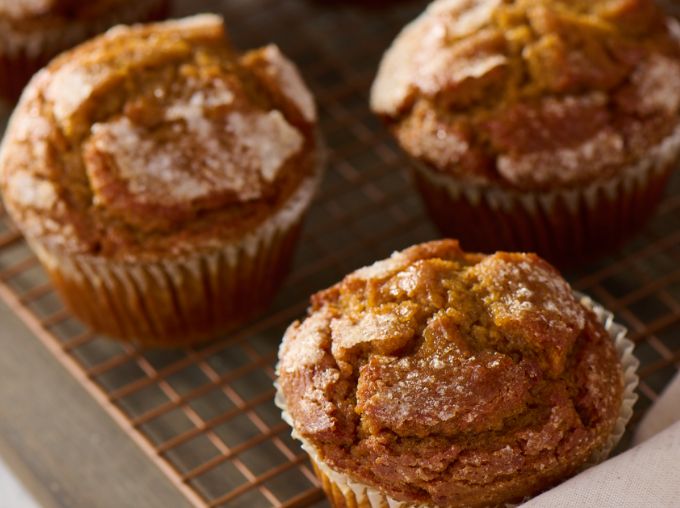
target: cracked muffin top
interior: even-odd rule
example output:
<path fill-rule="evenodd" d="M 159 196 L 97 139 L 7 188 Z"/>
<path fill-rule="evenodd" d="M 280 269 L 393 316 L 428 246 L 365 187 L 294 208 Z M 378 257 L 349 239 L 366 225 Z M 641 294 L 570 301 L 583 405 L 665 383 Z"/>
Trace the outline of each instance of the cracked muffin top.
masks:
<path fill-rule="evenodd" d="M 289 327 L 279 353 L 279 385 L 296 430 L 317 449 L 321 459 L 332 468 L 387 493 L 397 500 L 443 506 L 485 506 L 523 499 L 578 471 L 593 453 L 603 446 L 619 415 L 623 388 L 622 371 L 611 338 L 592 312 L 575 298 L 569 285 L 549 264 L 534 255 L 499 253 L 489 256 L 463 253 L 456 241 L 446 240 L 415 246 L 347 276 L 342 282 L 313 296 L 308 318 Z"/>
<path fill-rule="evenodd" d="M 664 142 L 680 144 L 680 24 L 663 15 L 653 0 L 437 0 L 399 35 L 384 57 L 372 90 L 372 109 L 382 117 L 407 152 L 436 171 L 483 185 L 491 184 L 526 190 L 546 190 L 581 185 L 611 176 L 644 160 L 650 151 L 661 150 Z"/>
<path fill-rule="evenodd" d="M 227 42 L 221 17 L 203 15 L 183 20 L 130 27 L 118 27 L 58 57 L 32 80 L 10 122 L 0 155 L 0 177 L 6 205 L 25 234 L 61 251 L 124 259 L 209 248 L 249 232 L 281 208 L 316 171 L 315 103 L 293 64 L 274 45 L 240 54 Z"/>

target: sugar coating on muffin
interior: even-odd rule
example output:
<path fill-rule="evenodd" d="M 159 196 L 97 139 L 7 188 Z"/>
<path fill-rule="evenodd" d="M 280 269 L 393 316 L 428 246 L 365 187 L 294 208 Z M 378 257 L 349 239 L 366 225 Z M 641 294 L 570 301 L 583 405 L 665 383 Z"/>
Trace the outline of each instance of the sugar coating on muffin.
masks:
<path fill-rule="evenodd" d="M 436 170 L 471 182 L 500 184 L 524 190 L 542 190 L 579 185 L 608 177 L 644 158 L 646 154 L 669 138 L 680 144 L 680 29 L 676 21 L 666 18 L 652 0 L 608 0 L 586 1 L 546 0 L 437 0 L 400 34 L 386 54 L 372 89 L 372 109 L 384 118 L 406 151 Z"/>
<path fill-rule="evenodd" d="M 227 42 L 221 17 L 204 14 L 183 20 L 142 26 L 119 27 L 59 57 L 33 79 L 13 117 L 0 156 L 0 168 L 6 204 L 27 235 L 61 251 L 121 258 L 180 252 L 221 244 L 254 228 L 286 203 L 301 183 L 316 173 L 315 103 L 294 66 L 274 45 L 239 55 Z"/>
<path fill-rule="evenodd" d="M 490 256 L 464 253 L 455 241 L 439 241 L 413 247 L 346 277 L 342 282 L 314 296 L 308 319 L 290 325 L 280 350 L 279 385 L 297 433 L 312 444 L 325 464 L 357 481 L 377 488 L 397 500 L 441 506 L 482 506 L 521 500 L 578 471 L 595 451 L 602 447 L 615 425 L 621 404 L 623 388 L 621 367 L 611 339 L 594 314 L 576 300 L 570 287 L 551 266 L 534 255 L 500 253 Z"/>

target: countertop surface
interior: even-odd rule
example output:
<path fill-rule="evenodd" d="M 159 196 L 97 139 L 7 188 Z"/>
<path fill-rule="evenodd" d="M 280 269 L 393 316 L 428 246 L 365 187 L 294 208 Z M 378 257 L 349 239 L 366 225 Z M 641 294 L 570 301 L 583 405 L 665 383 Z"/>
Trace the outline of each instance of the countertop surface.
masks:
<path fill-rule="evenodd" d="M 31 499 L 8 475 L 9 469 L 40 506 L 47 508 L 110 508 L 133 507 L 158 508 L 182 508 L 190 506 L 178 491 L 72 377 L 9 310 L 0 302 L 0 462 L 0 489 L 0 507 L 5 508 L 31 507 Z"/>

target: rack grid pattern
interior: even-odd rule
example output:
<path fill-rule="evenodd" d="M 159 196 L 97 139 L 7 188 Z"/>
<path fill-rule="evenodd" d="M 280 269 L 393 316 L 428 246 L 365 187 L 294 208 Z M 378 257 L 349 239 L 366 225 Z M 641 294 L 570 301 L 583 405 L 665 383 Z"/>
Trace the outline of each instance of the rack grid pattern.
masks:
<path fill-rule="evenodd" d="M 368 92 L 379 58 L 399 29 L 425 6 L 425 1 L 355 2 L 300 0 L 227 0 L 177 3 L 176 16 L 203 11 L 223 12 L 235 44 L 246 49 L 275 41 L 301 68 L 318 99 L 322 126 L 331 155 L 324 185 L 309 215 L 294 270 L 269 312 L 237 332 L 203 347 L 180 351 L 145 350 L 108 340 L 83 327 L 64 309 L 37 261 L 5 213 L 0 209 L 0 295 L 31 329 L 196 507 L 289 507 L 326 506 L 321 491 L 304 453 L 293 440 L 273 401 L 274 368 L 279 340 L 288 323 L 304 314 L 310 294 L 339 280 L 345 273 L 399 249 L 438 236 L 423 214 L 421 204 L 406 175 L 407 161 L 367 109 Z M 680 178 L 675 178 L 655 220 L 622 253 L 569 276 L 576 288 L 593 296 L 616 314 L 618 320 L 629 327 L 642 363 L 640 395 L 631 429 L 680 368 Z"/>

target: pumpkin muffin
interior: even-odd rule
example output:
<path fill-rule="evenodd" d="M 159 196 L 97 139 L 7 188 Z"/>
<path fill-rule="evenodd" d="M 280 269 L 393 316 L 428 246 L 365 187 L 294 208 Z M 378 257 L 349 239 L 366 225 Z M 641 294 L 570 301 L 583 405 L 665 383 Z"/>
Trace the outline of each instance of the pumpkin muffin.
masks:
<path fill-rule="evenodd" d="M 631 355 L 632 345 L 622 328 L 612 323 L 611 315 L 587 299 L 579 300 L 554 268 L 533 254 L 496 253 L 490 256 L 463 253 L 456 241 L 446 240 L 415 246 L 347 276 L 342 282 L 313 296 L 308 318 L 289 327 L 279 353 L 278 402 L 310 457 L 334 506 L 415 506 L 468 507 L 501 505 L 533 496 L 606 456 L 622 434 L 633 409 L 637 362 Z"/>
<path fill-rule="evenodd" d="M 150 21 L 164 17 L 168 9 L 168 0 L 0 0 L 0 96 L 13 101 L 19 96 L 23 88 L 33 75 L 56 55 L 117 24 Z"/>
<path fill-rule="evenodd" d="M 294 65 L 274 45 L 240 54 L 227 43 L 221 17 L 203 15 L 177 21 L 117 28 L 57 58 L 31 81 L 11 119 L 0 155 L 0 175 L 6 206 L 71 310 L 94 329 L 119 338 L 149 344 L 180 345 L 208 338 L 249 318 L 269 303 L 289 266 L 304 213 L 316 189 L 321 170 L 315 104 Z"/>
<path fill-rule="evenodd" d="M 653 213 L 680 152 L 680 24 L 663 15 L 653 0 L 439 0 L 400 34 L 384 57 L 372 90 L 372 109 L 383 118 L 404 150 L 414 158 L 415 180 L 433 220 L 447 236 L 459 238 L 466 247 L 489 251 L 500 249 L 537 252 L 554 262 L 581 261 L 615 246 L 641 227 Z"/>

